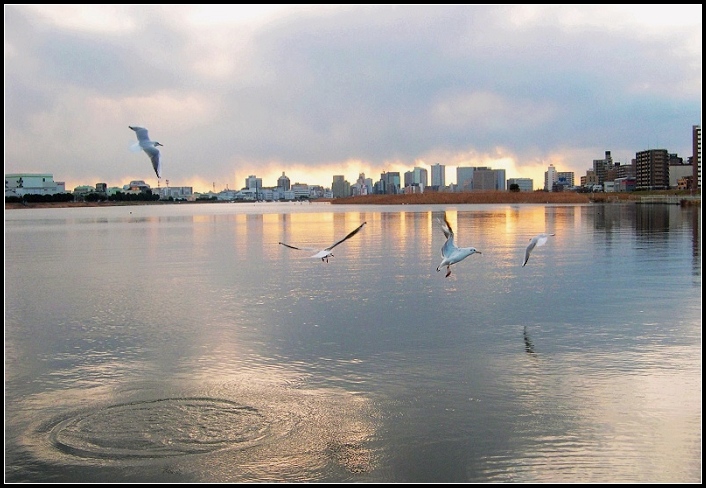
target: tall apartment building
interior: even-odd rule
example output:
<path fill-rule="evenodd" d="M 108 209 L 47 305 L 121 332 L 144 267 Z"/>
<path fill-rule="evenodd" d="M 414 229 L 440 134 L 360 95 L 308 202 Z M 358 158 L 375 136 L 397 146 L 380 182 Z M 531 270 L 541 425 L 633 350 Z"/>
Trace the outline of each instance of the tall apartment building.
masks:
<path fill-rule="evenodd" d="M 350 188 L 350 184 L 343 175 L 334 175 L 331 188 L 333 196 L 333 198 L 348 197 L 351 193 Z"/>
<path fill-rule="evenodd" d="M 554 184 L 557 182 L 558 175 L 556 169 L 553 164 L 550 164 L 547 170 L 544 175 L 544 191 L 553 191 Z"/>
<path fill-rule="evenodd" d="M 424 168 L 418 167 L 414 167 L 412 171 L 408 171 L 404 173 L 404 187 L 417 186 L 423 188 L 428 185 L 428 171 Z"/>
<path fill-rule="evenodd" d="M 431 166 L 431 187 L 437 187 L 441 189 L 446 186 L 445 179 L 445 166 L 437 163 Z"/>
<path fill-rule="evenodd" d="M 574 187 L 575 185 L 575 181 L 574 172 L 557 172 L 557 179 L 556 184 L 561 185 L 564 189 Z"/>
<path fill-rule="evenodd" d="M 593 160 L 593 169 L 598 181 L 598 184 L 603 184 L 606 179 L 606 175 L 608 171 L 613 169 L 613 165 L 614 165 L 611 154 L 611 151 L 605 151 L 605 155 L 604 159 L 597 160 Z"/>
<path fill-rule="evenodd" d="M 474 167 L 457 167 L 456 169 L 457 185 L 458 191 L 468 191 L 472 190 Z"/>
<path fill-rule="evenodd" d="M 400 193 L 401 186 L 400 185 L 400 172 L 385 172 L 382 173 L 379 181 L 376 185 L 376 192 L 383 194 L 396 194 Z"/>
<path fill-rule="evenodd" d="M 692 128 L 692 148 L 693 152 L 692 161 L 692 188 L 700 190 L 701 188 L 701 129 L 700 125 L 694 125 Z"/>
<path fill-rule="evenodd" d="M 636 189 L 639 190 L 669 189 L 669 152 L 665 149 L 651 149 L 636 153 Z"/>

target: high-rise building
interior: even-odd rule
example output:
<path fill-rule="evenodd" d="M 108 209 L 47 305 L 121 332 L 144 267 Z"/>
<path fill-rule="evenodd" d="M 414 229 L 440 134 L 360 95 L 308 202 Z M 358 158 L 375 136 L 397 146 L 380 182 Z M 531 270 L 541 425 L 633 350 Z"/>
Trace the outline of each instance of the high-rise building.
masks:
<path fill-rule="evenodd" d="M 431 166 L 431 187 L 437 187 L 441 190 L 445 185 L 445 166 L 438 163 L 436 163 Z"/>
<path fill-rule="evenodd" d="M 352 193 L 354 196 L 361 195 L 367 195 L 372 194 L 373 189 L 372 180 L 371 178 L 366 178 L 364 173 L 359 173 L 359 176 L 356 182 L 351 188 Z"/>
<path fill-rule="evenodd" d="M 350 188 L 350 182 L 346 181 L 344 175 L 334 175 L 333 178 L 331 190 L 332 190 L 333 198 L 347 197 L 351 195 Z"/>
<path fill-rule="evenodd" d="M 701 190 L 701 130 L 700 125 L 694 125 L 692 128 L 692 144 L 693 148 L 692 163 L 692 188 L 696 190 Z"/>
<path fill-rule="evenodd" d="M 428 171 L 424 168 L 418 167 L 414 167 L 412 171 L 408 171 L 404 173 L 404 187 L 415 186 L 419 187 L 422 189 L 428 185 Z"/>
<path fill-rule="evenodd" d="M 593 169 L 595 173 L 598 180 L 598 184 L 603 184 L 605 180 L 607 172 L 613 169 L 613 162 L 611 154 L 611 151 L 605 151 L 605 155 L 604 159 L 597 160 L 593 160 Z"/>
<path fill-rule="evenodd" d="M 277 183 L 277 187 L 282 189 L 286 191 L 290 190 L 291 186 L 290 185 L 290 180 L 285 174 L 285 172 L 282 172 L 282 175 L 278 178 Z"/>
<path fill-rule="evenodd" d="M 553 191 L 554 184 L 556 183 L 558 177 L 556 169 L 553 164 L 550 164 L 547 170 L 544 175 L 544 191 Z"/>
<path fill-rule="evenodd" d="M 563 189 L 574 187 L 575 183 L 574 172 L 557 172 L 557 179 L 556 184 L 561 185 Z"/>
<path fill-rule="evenodd" d="M 474 167 L 456 167 L 457 187 L 459 191 L 468 191 L 472 190 L 473 179 Z"/>
<path fill-rule="evenodd" d="M 505 190 L 506 186 L 505 169 L 492 169 L 488 167 L 474 167 L 473 177 L 472 190 Z"/>
<path fill-rule="evenodd" d="M 640 190 L 669 189 L 669 155 L 667 149 L 652 149 L 636 153 L 636 189 Z"/>
<path fill-rule="evenodd" d="M 396 194 L 400 193 L 401 186 L 400 185 L 400 172 L 382 172 L 380 180 L 376 186 L 376 192 L 384 194 Z"/>

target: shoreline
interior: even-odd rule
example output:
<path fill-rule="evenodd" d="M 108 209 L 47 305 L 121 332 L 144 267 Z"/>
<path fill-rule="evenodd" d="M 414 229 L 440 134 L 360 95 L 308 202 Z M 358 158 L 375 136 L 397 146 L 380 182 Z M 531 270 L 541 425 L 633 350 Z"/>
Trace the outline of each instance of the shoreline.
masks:
<path fill-rule="evenodd" d="M 666 191 L 639 192 L 582 193 L 570 192 L 547 192 L 539 191 L 529 192 L 483 191 L 453 193 L 449 192 L 432 192 L 390 195 L 368 195 L 345 197 L 330 199 L 314 199 L 311 203 L 327 202 L 331 204 L 387 205 L 420 204 L 577 204 L 604 203 L 639 203 L 643 197 L 666 196 L 683 199 L 679 203 L 700 206 L 700 194 L 693 196 L 684 191 Z M 105 201 L 103 202 L 59 202 L 5 203 L 5 210 L 39 208 L 68 208 L 159 205 L 184 205 L 250 203 L 254 202 L 206 201 L 191 202 L 179 201 Z"/>

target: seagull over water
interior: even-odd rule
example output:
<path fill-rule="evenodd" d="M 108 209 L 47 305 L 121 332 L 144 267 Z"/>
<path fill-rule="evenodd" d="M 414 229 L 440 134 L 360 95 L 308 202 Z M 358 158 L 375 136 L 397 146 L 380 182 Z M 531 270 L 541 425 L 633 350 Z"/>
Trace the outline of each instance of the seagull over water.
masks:
<path fill-rule="evenodd" d="M 438 219 L 442 226 L 442 229 L 446 237 L 446 241 L 441 249 L 442 260 L 437 268 L 437 272 L 441 270 L 445 265 L 447 269 L 446 277 L 450 276 L 451 272 L 450 266 L 459 262 L 474 253 L 483 254 L 473 247 L 458 247 L 454 241 L 454 233 L 445 215 L 444 216 L 444 222 Z"/>
<path fill-rule="evenodd" d="M 530 254 L 535 247 L 540 247 L 546 244 L 549 236 L 555 236 L 555 234 L 540 233 L 532 238 L 526 248 L 522 265 L 523 268 L 527 264 Z"/>
<path fill-rule="evenodd" d="M 310 256 L 313 258 L 319 258 L 323 261 L 328 262 L 329 257 L 334 257 L 332 249 L 345 241 L 353 236 L 360 231 L 367 222 L 363 222 L 363 223 L 344 237 L 333 244 L 332 245 L 321 250 L 318 250 L 314 248 L 302 247 L 297 247 L 287 244 L 283 242 L 279 242 L 279 244 L 292 249 L 300 250 L 317 251 L 314 255 Z"/>
<path fill-rule="evenodd" d="M 155 172 L 158 178 L 161 178 L 161 159 L 160 152 L 156 146 L 164 146 L 160 143 L 155 141 L 151 141 L 148 134 L 148 130 L 146 128 L 135 126 L 129 126 L 129 128 L 136 132 L 136 134 L 138 141 L 134 146 L 137 150 L 142 149 L 150 159 Z"/>

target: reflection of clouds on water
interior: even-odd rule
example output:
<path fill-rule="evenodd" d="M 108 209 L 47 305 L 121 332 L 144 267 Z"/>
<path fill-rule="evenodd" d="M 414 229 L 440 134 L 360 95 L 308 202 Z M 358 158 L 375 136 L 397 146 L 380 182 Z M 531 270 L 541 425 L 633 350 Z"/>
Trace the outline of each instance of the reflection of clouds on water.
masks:
<path fill-rule="evenodd" d="M 40 462 L 64 465 L 136 469 L 160 469 L 182 476 L 214 482 L 242 481 L 315 481 L 323 479 L 354 479 L 375 469 L 375 453 L 368 445 L 376 430 L 372 407 L 366 398 L 333 388 L 306 389 L 292 386 L 296 382 L 251 379 L 245 375 L 239 378 L 230 377 L 227 383 L 207 384 L 194 388 L 143 385 L 112 394 L 107 389 L 93 397 L 102 399 L 98 405 L 79 407 L 76 392 L 57 392 L 34 398 L 35 403 L 55 406 L 45 411 L 61 412 L 49 418 L 38 419 L 24 437 L 24 447 Z"/>

